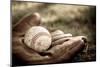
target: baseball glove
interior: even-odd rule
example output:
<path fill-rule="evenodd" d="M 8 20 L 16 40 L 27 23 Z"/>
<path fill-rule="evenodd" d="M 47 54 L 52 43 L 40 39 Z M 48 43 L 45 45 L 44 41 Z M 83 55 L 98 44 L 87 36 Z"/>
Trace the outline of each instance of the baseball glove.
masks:
<path fill-rule="evenodd" d="M 72 58 L 73 57 L 85 47 L 86 43 L 86 37 L 84 36 L 76 36 L 74 37 L 70 34 L 65 34 L 59 30 L 55 30 L 54 32 L 51 32 L 52 40 L 51 46 L 46 50 L 42 52 L 39 52 L 35 51 L 27 46 L 26 47 L 26 43 L 24 41 L 25 34 L 27 30 L 34 26 L 40 26 L 41 24 L 41 18 L 39 14 L 38 13 L 34 13 L 29 15 L 28 15 L 24 17 L 17 23 L 13 26 L 12 31 L 12 56 L 13 54 L 12 63 L 15 65 L 20 65 L 25 64 L 23 65 L 32 64 L 46 64 L 55 63 L 59 63 L 64 61 L 69 62 Z M 60 34 L 55 35 L 55 33 L 59 32 L 58 33 Z"/>

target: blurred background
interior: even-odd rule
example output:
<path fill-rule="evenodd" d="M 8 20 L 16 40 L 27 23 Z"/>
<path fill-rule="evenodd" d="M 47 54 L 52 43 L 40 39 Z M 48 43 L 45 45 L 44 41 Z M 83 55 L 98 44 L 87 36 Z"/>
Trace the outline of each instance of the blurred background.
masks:
<path fill-rule="evenodd" d="M 41 3 L 31 2 L 13 1 L 12 4 L 12 9 L 11 7 L 12 15 L 12 25 L 16 24 L 21 18 L 28 14 L 31 14 L 35 12 L 41 13 L 40 14 L 42 17 L 42 25 L 50 29 L 59 29 L 65 32 L 66 33 L 71 33 L 73 36 L 77 36 L 82 35 L 87 36 L 88 40 L 88 47 L 87 52 L 81 52 L 76 56 L 74 58 L 71 62 L 81 62 L 96 61 L 96 6 L 80 5 L 63 4 L 47 3 Z"/>

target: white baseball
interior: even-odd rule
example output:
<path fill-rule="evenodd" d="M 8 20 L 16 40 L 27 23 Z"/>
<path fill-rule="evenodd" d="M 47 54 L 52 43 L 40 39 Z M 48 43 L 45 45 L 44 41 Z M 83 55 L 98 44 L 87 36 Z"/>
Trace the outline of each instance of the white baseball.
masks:
<path fill-rule="evenodd" d="M 48 30 L 43 27 L 39 26 L 35 26 L 31 28 L 26 32 L 25 36 L 25 40 L 24 41 L 28 47 L 29 47 L 35 50 L 35 51 L 42 52 L 46 50 L 50 47 L 51 43 L 51 36 Z"/>

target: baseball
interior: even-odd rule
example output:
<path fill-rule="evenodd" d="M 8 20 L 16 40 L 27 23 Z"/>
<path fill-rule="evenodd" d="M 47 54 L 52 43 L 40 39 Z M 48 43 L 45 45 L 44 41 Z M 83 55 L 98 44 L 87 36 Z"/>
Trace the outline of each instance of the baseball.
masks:
<path fill-rule="evenodd" d="M 43 27 L 39 26 L 35 26 L 31 28 L 26 32 L 24 41 L 28 47 L 29 47 L 35 50 L 35 51 L 42 52 L 46 50 L 50 47 L 51 43 L 51 36 L 48 30 Z"/>

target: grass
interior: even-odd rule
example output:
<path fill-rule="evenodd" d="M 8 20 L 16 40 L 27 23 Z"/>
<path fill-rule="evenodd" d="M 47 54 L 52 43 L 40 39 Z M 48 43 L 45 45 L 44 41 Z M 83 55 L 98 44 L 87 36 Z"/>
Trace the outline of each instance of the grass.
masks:
<path fill-rule="evenodd" d="M 50 29 L 59 29 L 65 32 L 66 33 L 71 33 L 74 35 L 72 36 L 84 35 L 88 37 L 88 47 L 89 47 L 87 51 L 88 52 L 82 53 L 82 52 L 77 55 L 72 61 L 72 62 L 89 61 L 95 61 L 96 59 L 96 7 L 94 6 L 89 6 L 75 5 L 71 5 L 57 4 L 41 3 L 25 2 L 12 2 L 12 24 L 14 24 L 18 22 L 21 18 L 27 14 L 35 12 L 39 12 L 42 17 L 42 25 Z"/>

